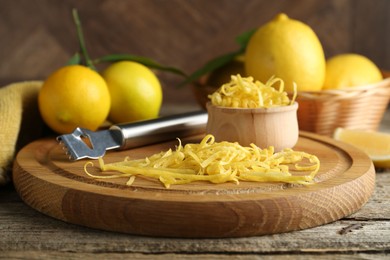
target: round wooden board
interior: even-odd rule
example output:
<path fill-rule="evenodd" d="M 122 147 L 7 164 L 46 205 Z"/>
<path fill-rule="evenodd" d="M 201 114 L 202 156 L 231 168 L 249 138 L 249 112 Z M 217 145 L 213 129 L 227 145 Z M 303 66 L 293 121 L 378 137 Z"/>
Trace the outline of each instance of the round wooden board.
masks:
<path fill-rule="evenodd" d="M 217 184 L 202 182 L 173 186 L 168 190 L 156 180 L 150 180 L 138 177 L 132 186 L 125 186 L 127 178 L 104 180 L 91 178 L 84 173 L 84 165 L 90 160 L 69 161 L 62 148 L 54 139 L 38 140 L 28 145 L 19 152 L 15 161 L 13 174 L 14 184 L 21 198 L 33 208 L 52 217 L 71 223 L 98 229 L 150 236 L 202 238 L 203 237 L 239 237 L 278 233 L 309 228 L 331 222 L 351 214 L 361 208 L 368 200 L 374 190 L 375 182 L 375 171 L 371 160 L 362 152 L 348 145 L 323 136 L 302 132 L 298 143 L 294 149 L 311 153 L 319 157 L 322 165 L 316 179 L 316 184 L 306 186 L 275 183 L 264 183 L 242 182 L 238 185 L 233 183 Z M 106 153 L 105 162 L 121 161 L 125 156 L 144 157 L 176 146 L 178 141 L 164 143 L 125 151 L 113 151 Z M 183 139 L 183 142 L 200 142 L 201 136 Z"/>

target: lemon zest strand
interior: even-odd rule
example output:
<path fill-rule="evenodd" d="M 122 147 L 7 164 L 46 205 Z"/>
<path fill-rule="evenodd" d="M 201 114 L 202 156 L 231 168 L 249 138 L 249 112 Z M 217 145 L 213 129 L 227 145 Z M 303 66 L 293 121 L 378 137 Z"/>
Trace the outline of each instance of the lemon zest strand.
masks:
<path fill-rule="evenodd" d="M 292 99 L 290 100 L 287 94 L 284 90 L 284 82 L 281 78 L 272 77 L 264 84 L 259 81 L 254 81 L 253 77 L 242 77 L 239 75 L 232 75 L 230 82 L 224 84 L 215 92 L 208 96 L 210 99 L 212 104 L 218 106 L 237 108 L 266 108 L 280 106 L 286 106 L 294 104 L 297 94 L 297 87 L 295 82 L 293 83 L 294 91 Z M 278 90 L 275 85 L 279 85 Z"/>
<path fill-rule="evenodd" d="M 249 147 L 244 147 L 239 144 L 225 141 L 219 142 L 215 142 L 214 136 L 210 135 L 206 135 L 198 144 L 190 143 L 183 146 L 180 140 L 176 150 L 163 151 L 152 155 L 143 159 L 130 160 L 127 156 L 122 162 L 104 163 L 103 158 L 99 158 L 99 167 L 103 175 L 91 174 L 87 169 L 88 166 L 93 166 L 93 162 L 87 162 L 84 167 L 84 170 L 89 177 L 96 178 L 107 179 L 128 177 L 127 185 L 133 185 L 136 176 L 157 179 L 167 188 L 173 185 L 190 183 L 196 181 L 207 181 L 213 183 L 221 183 L 232 182 L 237 184 L 241 181 L 270 182 L 281 182 L 307 185 L 312 183 L 320 168 L 320 161 L 315 155 L 291 149 L 285 149 L 281 152 L 275 153 L 272 146 L 265 149 L 261 149 L 252 143 Z M 301 174 L 306 172 L 306 176 Z"/>

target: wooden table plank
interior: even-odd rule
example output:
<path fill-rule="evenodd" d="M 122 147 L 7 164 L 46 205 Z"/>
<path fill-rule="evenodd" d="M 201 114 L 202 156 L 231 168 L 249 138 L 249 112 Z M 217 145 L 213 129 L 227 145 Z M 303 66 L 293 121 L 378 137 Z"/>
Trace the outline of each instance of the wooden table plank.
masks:
<path fill-rule="evenodd" d="M 151 259 L 155 260 L 166 259 L 171 259 L 173 260 L 178 259 L 182 260 L 205 259 L 212 260 L 229 258 L 231 257 L 235 259 L 246 260 L 260 259 L 265 260 L 277 258 L 279 260 L 290 260 L 292 259 L 297 260 L 310 259 L 314 257 L 319 260 L 332 260 L 336 259 L 341 260 L 350 260 L 352 255 L 338 254 L 329 254 L 323 255 L 313 254 L 309 255 L 305 254 L 278 254 L 277 256 L 273 255 L 260 255 L 250 254 L 246 255 L 226 254 L 211 255 L 209 254 L 172 254 L 152 255 L 137 253 L 128 253 L 124 254 L 120 253 L 101 253 L 97 254 L 93 253 L 84 253 L 60 252 L 39 252 L 33 251 L 31 252 L 8 252 L 3 258 L 14 259 L 23 259 L 27 254 L 29 260 L 54 259 L 79 259 L 86 260 L 91 259 L 95 260 L 104 259 L 109 259 L 113 260 L 120 259 L 127 259 L 140 260 Z M 377 260 L 384 259 L 388 259 L 388 255 L 382 253 L 373 255 L 371 254 L 358 253 L 353 255 L 353 259 L 373 259 Z"/>
<path fill-rule="evenodd" d="M 0 255 L 17 256 L 31 256 L 30 252 L 46 254 L 60 250 L 69 254 L 76 252 L 86 256 L 99 252 L 103 253 L 124 254 L 168 254 L 173 253 L 182 255 L 193 254 L 235 254 L 239 255 L 258 254 L 283 254 L 288 255 L 305 254 L 309 255 L 326 254 L 369 254 L 380 256 L 386 253 L 390 253 L 390 219 L 389 202 L 390 172 L 377 174 L 377 187 L 373 196 L 367 204 L 358 212 L 348 217 L 327 225 L 300 231 L 275 235 L 243 238 L 225 239 L 169 239 L 144 237 L 94 230 L 65 223 L 41 214 L 25 205 L 20 200 L 0 201 Z M 352 228 L 350 232 L 339 234 L 343 229 L 355 225 L 356 229 Z M 0 197 L 9 196 L 10 191 L 0 191 Z"/>
<path fill-rule="evenodd" d="M 390 172 L 382 172 L 377 174 L 377 178 L 376 185 L 374 193 L 369 202 L 360 210 L 345 219 L 376 220 L 390 220 Z M 390 236 L 390 229 L 389 234 Z"/>

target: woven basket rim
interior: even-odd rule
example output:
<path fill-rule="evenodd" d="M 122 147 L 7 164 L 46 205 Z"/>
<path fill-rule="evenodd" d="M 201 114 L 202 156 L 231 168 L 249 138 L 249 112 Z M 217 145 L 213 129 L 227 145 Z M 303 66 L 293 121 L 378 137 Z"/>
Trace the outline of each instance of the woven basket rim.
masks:
<path fill-rule="evenodd" d="M 333 99 L 349 99 L 363 96 L 368 95 L 375 95 L 379 93 L 383 95 L 390 96 L 390 77 L 386 78 L 379 82 L 362 86 L 352 88 L 328 90 L 324 90 L 316 92 L 314 91 L 299 91 L 296 99 L 315 99 L 319 100 L 332 98 Z"/>

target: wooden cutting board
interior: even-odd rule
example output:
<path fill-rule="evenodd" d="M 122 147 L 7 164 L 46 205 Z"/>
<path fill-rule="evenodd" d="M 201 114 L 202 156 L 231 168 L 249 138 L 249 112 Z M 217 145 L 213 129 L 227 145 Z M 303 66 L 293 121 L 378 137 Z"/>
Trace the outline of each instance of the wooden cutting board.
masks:
<path fill-rule="evenodd" d="M 232 183 L 214 184 L 203 182 L 172 186 L 168 190 L 156 180 L 149 180 L 138 177 L 132 186 L 125 186 L 127 178 L 105 180 L 88 177 L 84 172 L 83 167 L 90 160 L 69 161 L 62 148 L 54 139 L 38 140 L 28 145 L 18 153 L 14 166 L 13 177 L 15 186 L 22 199 L 31 207 L 45 214 L 67 222 L 97 229 L 152 236 L 201 238 L 202 237 L 238 237 L 271 234 L 304 229 L 328 223 L 349 215 L 361 208 L 369 199 L 375 187 L 375 171 L 371 160 L 362 152 L 348 145 L 323 136 L 302 132 L 298 143 L 294 149 L 308 152 L 318 156 L 321 162 L 321 168 L 317 176 L 316 184 L 308 186 L 293 185 L 276 183 L 262 183 L 242 182 L 238 185 Z M 174 148 L 178 141 L 173 141 L 125 151 L 113 151 L 106 153 L 105 162 L 121 161 L 127 155 L 142 158 L 169 148 Z M 200 142 L 201 136 L 183 139 L 183 142 Z"/>

